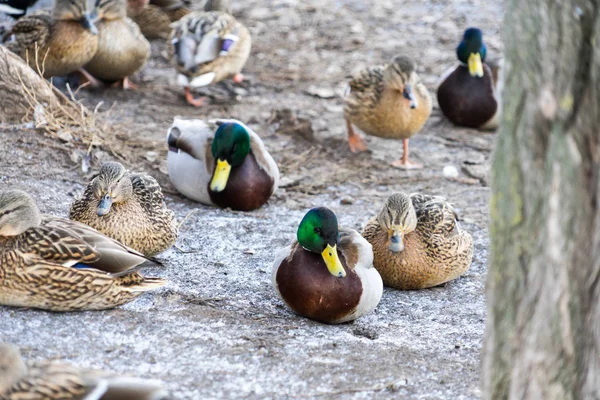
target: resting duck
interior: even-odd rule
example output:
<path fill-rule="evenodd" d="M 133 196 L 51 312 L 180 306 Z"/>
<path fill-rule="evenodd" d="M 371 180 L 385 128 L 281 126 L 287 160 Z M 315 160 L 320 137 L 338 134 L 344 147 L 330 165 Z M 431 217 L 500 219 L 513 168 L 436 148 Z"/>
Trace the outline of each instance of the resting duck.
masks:
<path fill-rule="evenodd" d="M 471 235 L 460 228 L 454 209 L 444 198 L 415 193 L 410 195 L 398 193 L 389 197 L 379 214 L 370 220 L 362 234 L 373 247 L 374 265 L 381 275 L 385 284 L 398 289 L 420 289 L 439 285 L 454 279 L 465 273 L 471 264 L 473 253 L 473 243 Z"/>
<path fill-rule="evenodd" d="M 168 172 L 172 183 L 179 192 L 190 199 L 206 204 L 215 204 L 221 207 L 229 207 L 235 210 L 251 211 L 258 208 L 267 202 L 278 186 L 279 178 L 279 169 L 258 135 L 249 127 L 237 120 L 218 120 L 208 123 L 201 120 L 187 120 L 176 118 L 167 135 L 168 151 Z"/>
<path fill-rule="evenodd" d="M 9 15 L 16 19 L 23 17 L 26 13 L 28 8 L 32 7 L 39 0 L 0 0 L 0 13 L 4 13 Z"/>
<path fill-rule="evenodd" d="M 443 76 L 437 92 L 438 103 L 445 116 L 455 124 L 468 127 L 484 129 L 495 129 L 498 125 L 501 105 L 500 96 L 502 81 L 500 71 L 501 64 L 489 66 L 484 63 L 487 57 L 487 48 L 483 42 L 481 29 L 469 28 L 464 33 L 463 39 L 455 51 L 461 64 Z"/>
<path fill-rule="evenodd" d="M 251 47 L 251 38 L 248 29 L 231 15 L 221 12 L 212 11 L 210 12 L 192 12 L 173 24 L 173 31 L 171 39 L 176 66 L 178 73 L 178 82 L 184 87 L 187 102 L 196 107 L 202 106 L 206 99 L 205 97 L 194 99 L 191 92 L 191 88 L 206 86 L 231 77 L 235 83 L 243 82 L 243 76 L 241 72 L 249 56 Z"/>
<path fill-rule="evenodd" d="M 132 20 L 138 24 L 143 35 L 149 39 L 168 39 L 172 30 L 171 23 L 178 20 L 189 13 L 190 1 L 186 0 L 128 0 L 127 14 Z"/>
<path fill-rule="evenodd" d="M 40 71 L 45 78 L 56 76 L 62 76 L 77 71 L 92 59 L 98 48 L 98 31 L 92 20 L 87 0 L 56 0 L 52 13 L 42 11 L 31 14 L 20 19 L 6 34 L 5 44 L 7 48 L 21 57 L 36 71 Z"/>
<path fill-rule="evenodd" d="M 97 14 L 101 21 L 98 25 L 99 37 L 98 49 L 94 56 L 83 68 L 93 76 L 105 82 L 121 83 L 124 89 L 136 87 L 129 82 L 128 77 L 143 67 L 150 55 L 150 44 L 141 33 L 138 25 L 126 16 L 126 0 L 103 0 L 98 2 Z"/>
<path fill-rule="evenodd" d="M 106 162 L 101 167 L 99 173 L 88 185 L 82 196 L 73 202 L 70 211 L 70 218 L 83 223 L 124 244 L 148 256 L 153 256 L 166 250 L 174 244 L 178 235 L 178 227 L 173 212 L 166 207 L 161 188 L 154 178 L 146 174 L 140 173 L 131 173 L 121 164 L 117 162 Z"/>
<path fill-rule="evenodd" d="M 373 267 L 373 256 L 371 245 L 354 230 L 348 229 L 339 229 L 336 215 L 329 208 L 319 207 L 310 210 L 303 218 L 298 228 L 296 241 L 277 253 L 272 269 L 272 282 L 277 293 L 288 306 L 299 315 L 325 323 L 335 324 L 354 320 L 372 311 L 379 303 L 383 290 L 383 284 L 380 275 Z"/>
<path fill-rule="evenodd" d="M 167 394 L 163 387 L 163 383 L 159 381 L 129 377 L 101 371 L 82 369 L 70 365 L 51 362 L 25 363 L 17 347 L 4 343 L 0 343 L 0 397 L 4 400 L 39 399 L 50 400 L 117 400 L 121 399 L 138 400 L 157 400 L 166 398 Z"/>
<path fill-rule="evenodd" d="M 416 72 L 416 63 L 406 56 L 395 56 L 388 65 L 371 67 L 363 70 L 353 77 L 349 84 L 344 100 L 344 114 L 347 125 L 349 145 L 351 152 L 358 152 L 367 150 L 367 146 L 363 139 L 353 130 L 352 123 L 369 135 L 385 138 L 403 139 L 403 155 L 401 159 L 392 163 L 393 166 L 407 169 L 422 168 L 422 165 L 409 161 L 408 139 L 421 130 L 431 113 L 432 109 L 432 98 Z"/>
<path fill-rule="evenodd" d="M 130 301 L 146 291 L 163 286 L 167 282 L 157 278 L 145 278 L 136 271 L 136 267 L 149 260 L 141 254 L 107 237 L 87 226 L 73 221 L 41 214 L 28 193 L 16 190 L 0 192 L 0 277 L 0 305 L 30 307 L 53 311 L 98 310 L 113 308 Z"/>

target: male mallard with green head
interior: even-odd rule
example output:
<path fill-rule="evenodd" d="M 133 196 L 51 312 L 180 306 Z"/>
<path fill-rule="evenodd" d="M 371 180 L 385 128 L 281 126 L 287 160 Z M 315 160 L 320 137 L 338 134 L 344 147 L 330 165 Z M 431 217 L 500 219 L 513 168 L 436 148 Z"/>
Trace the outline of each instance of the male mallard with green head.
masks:
<path fill-rule="evenodd" d="M 371 67 L 361 71 L 349 82 L 349 88 L 344 99 L 344 114 L 347 124 L 349 147 L 352 152 L 358 152 L 367 150 L 367 146 L 363 139 L 353 130 L 352 123 L 366 134 L 384 138 L 403 139 L 403 155 L 401 159 L 391 164 L 404 169 L 417 168 L 422 168 L 422 165 L 409 161 L 408 139 L 421 130 L 432 111 L 432 102 L 430 94 L 421 81 L 416 71 L 416 65 L 413 60 L 405 56 L 395 56 L 388 65 Z"/>
<path fill-rule="evenodd" d="M 378 215 L 370 220 L 362 234 L 373 247 L 374 265 L 381 275 L 386 285 L 400 289 L 418 289 L 436 286 L 454 279 L 463 274 L 470 266 L 473 254 L 473 243 L 471 235 L 460 228 L 454 208 L 442 197 L 415 193 L 410 195 L 398 193 L 389 197 Z"/>
<path fill-rule="evenodd" d="M 241 72 L 249 56 L 251 47 L 251 37 L 247 28 L 232 16 L 223 12 L 212 11 L 210 12 L 192 12 L 173 24 L 173 30 L 171 39 L 178 77 L 178 81 L 185 89 L 186 102 L 196 107 L 204 105 L 205 97 L 194 99 L 191 92 L 191 88 L 207 86 L 231 77 L 237 83 L 244 81 Z"/>
<path fill-rule="evenodd" d="M 279 178 L 279 169 L 258 135 L 249 127 L 237 120 L 216 120 L 215 124 L 198 120 L 187 120 L 176 118 L 167 135 L 168 151 L 168 171 L 170 179 L 177 190 L 188 198 L 206 204 L 215 204 L 221 207 L 229 207 L 235 210 L 249 211 L 258 208 L 267 202 L 278 186 Z"/>
<path fill-rule="evenodd" d="M 130 377 L 102 371 L 97 371 L 78 368 L 71 365 L 48 361 L 32 363 L 25 363 L 19 351 L 15 346 L 0 342 L 0 398 L 4 400 L 21 400 L 25 399 L 36 400 L 124 400 L 157 400 L 166 398 L 167 394 L 161 381 Z"/>
<path fill-rule="evenodd" d="M 81 197 L 73 202 L 70 211 L 70 218 L 83 223 L 128 246 L 148 256 L 153 256 L 166 250 L 174 244 L 178 235 L 178 226 L 173 212 L 166 207 L 161 188 L 154 178 L 146 174 L 140 173 L 131 173 L 121 164 L 117 162 L 105 162 L 101 167 L 98 175 L 89 183 Z"/>
<path fill-rule="evenodd" d="M 487 48 L 483 41 L 481 29 L 469 28 L 464 33 L 463 38 L 456 50 L 457 56 L 461 64 L 442 78 L 443 82 L 439 86 L 437 93 L 438 102 L 444 115 L 456 125 L 485 129 L 492 129 L 498 126 L 500 105 L 501 76 L 499 76 L 499 65 L 491 68 L 485 63 L 487 56 Z"/>
<path fill-rule="evenodd" d="M 304 216 L 298 228 L 296 241 L 278 252 L 273 265 L 272 280 L 275 289 L 284 302 L 295 312 L 302 316 L 322 322 L 334 324 L 353 320 L 372 311 L 379 303 L 383 290 L 383 284 L 380 275 L 373 267 L 373 254 L 370 244 L 353 229 L 339 229 L 336 215 L 329 208 L 319 207 L 311 210 Z"/>
<path fill-rule="evenodd" d="M 108 309 L 129 302 L 144 292 L 164 285 L 166 281 L 156 278 L 145 278 L 136 270 L 139 265 L 149 260 L 141 254 L 83 224 L 65 219 L 41 214 L 30 196 L 21 190 L 0 191 L 0 278 L 0 305 L 38 308 L 53 311 L 95 310 Z"/>

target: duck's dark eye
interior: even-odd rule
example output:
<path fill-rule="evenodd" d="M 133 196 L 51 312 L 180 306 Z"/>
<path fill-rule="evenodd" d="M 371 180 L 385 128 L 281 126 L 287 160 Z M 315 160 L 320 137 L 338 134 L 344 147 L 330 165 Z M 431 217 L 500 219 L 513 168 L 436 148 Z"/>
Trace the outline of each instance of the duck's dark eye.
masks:
<path fill-rule="evenodd" d="M 317 227 L 315 229 L 314 227 L 314 232 L 320 235 L 322 231 L 321 228 Z"/>

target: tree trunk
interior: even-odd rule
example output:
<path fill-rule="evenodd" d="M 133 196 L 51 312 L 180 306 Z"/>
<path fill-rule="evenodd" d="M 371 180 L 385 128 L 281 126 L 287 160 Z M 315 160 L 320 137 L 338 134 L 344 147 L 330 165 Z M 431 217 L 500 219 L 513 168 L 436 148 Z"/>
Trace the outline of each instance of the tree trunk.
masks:
<path fill-rule="evenodd" d="M 598 0 L 510 0 L 507 5 L 504 32 L 506 64 L 502 127 L 499 134 L 493 161 L 491 212 L 491 258 L 487 284 L 488 312 L 483 369 L 483 391 L 485 399 L 600 399 L 600 208 L 599 204 L 600 120 L 600 20 Z"/>

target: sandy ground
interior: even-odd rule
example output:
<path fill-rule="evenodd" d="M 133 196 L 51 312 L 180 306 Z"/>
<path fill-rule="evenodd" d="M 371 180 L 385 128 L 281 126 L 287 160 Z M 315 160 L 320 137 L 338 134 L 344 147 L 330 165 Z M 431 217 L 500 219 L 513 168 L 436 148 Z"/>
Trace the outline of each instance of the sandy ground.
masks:
<path fill-rule="evenodd" d="M 187 106 L 168 61 L 165 43 L 153 43 L 153 57 L 137 78 L 140 90 L 125 92 L 115 89 L 81 91 L 77 97 L 91 109 L 102 100 L 103 117 L 113 121 L 125 143 L 118 152 L 132 169 L 145 169 L 158 179 L 167 194 L 167 202 L 181 221 L 193 210 L 183 227 L 176 247 L 160 255 L 166 267 L 145 271 L 170 280 L 165 288 L 146 294 L 129 304 L 110 311 L 60 314 L 0 307 L 0 339 L 18 345 L 29 360 L 54 359 L 85 366 L 163 379 L 174 399 L 249 398 L 351 398 L 478 399 L 480 356 L 485 316 L 484 287 L 488 249 L 487 206 L 489 193 L 486 176 L 494 135 L 454 127 L 442 118 L 437 104 L 424 130 L 411 141 L 412 156 L 427 166 L 421 171 L 404 172 L 388 165 L 400 156 L 402 143 L 367 137 L 371 152 L 353 155 L 347 148 L 340 96 L 348 75 L 366 65 L 385 62 L 398 52 L 414 56 L 425 84 L 434 93 L 439 75 L 455 64 L 454 49 L 465 26 L 481 26 L 492 57 L 499 55 L 502 2 L 477 0 L 377 1 L 375 5 L 354 0 L 340 1 L 251 0 L 234 4 L 234 14 L 249 26 L 254 36 L 253 54 L 245 70 L 247 81 L 236 87 L 236 99 L 219 86 L 205 90 L 211 104 L 198 110 Z M 455 204 L 476 245 L 473 265 L 464 276 L 441 287 L 419 291 L 386 290 L 375 312 L 352 323 L 331 327 L 304 319 L 287 310 L 271 288 L 270 272 L 274 251 L 290 242 L 303 215 L 310 206 L 328 206 L 337 213 L 341 225 L 360 230 L 391 193 L 420 191 L 445 196 Z M 250 213 L 234 213 L 189 202 L 176 193 L 165 175 L 165 133 L 175 115 L 200 118 L 233 117 L 249 123 L 262 137 L 282 170 L 282 187 L 265 207 Z M 21 188 L 33 194 L 43 212 L 66 216 L 69 203 L 81 192 L 91 173 L 82 174 L 74 146 L 23 125 L 0 125 L 0 188 Z M 313 131 L 291 129 L 278 119 L 282 109 L 308 121 Z M 100 160 L 112 158 L 110 150 L 92 149 L 94 171 Z M 446 178 L 441 171 L 451 165 L 461 172 L 458 178 Z"/>

